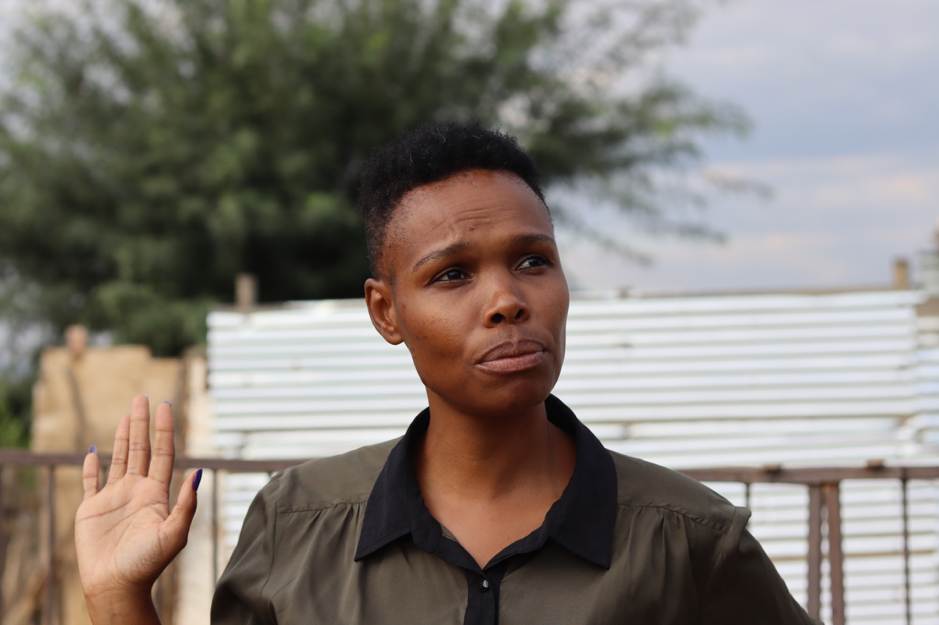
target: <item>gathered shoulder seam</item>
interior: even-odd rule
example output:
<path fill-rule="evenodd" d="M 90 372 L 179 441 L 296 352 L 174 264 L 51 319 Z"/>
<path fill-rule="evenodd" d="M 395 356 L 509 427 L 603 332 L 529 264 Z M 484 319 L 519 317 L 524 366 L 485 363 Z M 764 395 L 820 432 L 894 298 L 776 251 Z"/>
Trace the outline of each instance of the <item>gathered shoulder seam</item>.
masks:
<path fill-rule="evenodd" d="M 705 518 L 679 507 L 662 504 L 646 503 L 648 504 L 634 503 L 620 503 L 616 504 L 621 508 L 652 508 L 664 510 L 677 514 L 697 524 L 719 532 L 726 535 L 732 526 L 733 518 L 728 519 L 726 523 L 721 523 L 712 519 Z M 734 513 L 736 516 L 736 509 Z"/>
<path fill-rule="evenodd" d="M 283 513 L 286 514 L 325 510 L 342 506 L 353 506 L 367 503 L 368 499 L 361 499 L 345 500 L 326 502 L 316 502 L 302 505 L 288 506 L 277 506 L 277 514 Z"/>

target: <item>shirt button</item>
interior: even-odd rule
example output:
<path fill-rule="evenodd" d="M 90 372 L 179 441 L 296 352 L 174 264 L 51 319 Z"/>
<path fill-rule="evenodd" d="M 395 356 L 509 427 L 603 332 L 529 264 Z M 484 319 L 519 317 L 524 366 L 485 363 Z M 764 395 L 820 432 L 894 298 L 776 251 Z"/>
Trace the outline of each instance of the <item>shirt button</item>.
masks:
<path fill-rule="evenodd" d="M 488 580 L 484 579 L 479 583 L 479 586 L 480 592 L 487 592 L 490 587 Z"/>

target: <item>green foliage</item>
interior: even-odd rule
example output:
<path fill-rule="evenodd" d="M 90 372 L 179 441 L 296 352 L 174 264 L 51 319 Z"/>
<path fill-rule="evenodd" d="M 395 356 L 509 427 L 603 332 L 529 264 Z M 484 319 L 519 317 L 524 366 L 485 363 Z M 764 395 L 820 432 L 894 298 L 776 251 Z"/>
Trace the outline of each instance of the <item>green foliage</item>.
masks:
<path fill-rule="evenodd" d="M 7 448 L 12 447 L 21 448 L 28 447 L 29 439 L 29 433 L 31 394 L 34 378 L 20 378 L 15 380 L 3 375 L 0 379 L 0 448 Z"/>
<path fill-rule="evenodd" d="M 368 150 L 427 120 L 474 117 L 518 135 L 542 167 L 548 185 L 580 185 L 664 227 L 668 223 L 656 197 L 655 170 L 695 161 L 700 132 L 742 132 L 746 120 L 734 109 L 704 102 L 682 87 L 656 80 L 632 91 L 618 87 L 641 67 L 648 52 L 679 39 L 694 17 L 690 0 L 650 0 L 646 3 L 547 1 L 429 0 L 86 0 L 69 10 L 36 3 L 16 31 L 9 54 L 15 79 L 0 96 L 0 261 L 12 267 L 21 286 L 37 286 L 36 315 L 58 329 L 75 322 L 115 332 L 115 340 L 149 344 L 157 354 L 173 354 L 204 339 L 205 312 L 215 303 L 230 301 L 236 272 L 257 274 L 262 301 L 359 296 L 368 270 L 362 233 L 353 211 L 357 171 Z M 555 213 L 575 227 L 585 229 L 582 217 L 562 207 Z M 628 194 L 615 181 L 628 181 Z"/>

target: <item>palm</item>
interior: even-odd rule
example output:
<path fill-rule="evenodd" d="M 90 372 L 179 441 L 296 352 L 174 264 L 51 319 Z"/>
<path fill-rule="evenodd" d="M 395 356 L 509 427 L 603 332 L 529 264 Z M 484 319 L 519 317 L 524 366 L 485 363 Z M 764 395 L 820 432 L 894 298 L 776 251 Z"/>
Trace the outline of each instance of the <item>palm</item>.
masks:
<path fill-rule="evenodd" d="M 83 502 L 76 515 L 76 543 L 79 560 L 83 565 L 82 576 L 91 587 L 104 585 L 112 579 L 124 586 L 134 586 L 151 583 L 174 555 L 168 544 L 169 538 L 163 525 L 169 513 L 165 493 L 150 480 L 127 476 L 120 483 L 108 486 L 94 497 Z"/>
<path fill-rule="evenodd" d="M 89 453 L 83 473 L 85 498 L 77 512 L 75 530 L 78 561 L 85 594 L 89 596 L 105 595 L 115 591 L 147 590 L 184 545 L 195 507 L 193 488 L 183 488 L 176 508 L 170 513 L 168 488 L 172 472 L 173 454 L 173 432 L 171 407 L 164 403 L 158 409 L 152 463 L 149 442 L 149 409 L 145 398 L 137 398 L 131 415 L 121 420 L 115 440 L 112 466 L 107 485 L 98 492 L 97 487 L 97 456 Z"/>

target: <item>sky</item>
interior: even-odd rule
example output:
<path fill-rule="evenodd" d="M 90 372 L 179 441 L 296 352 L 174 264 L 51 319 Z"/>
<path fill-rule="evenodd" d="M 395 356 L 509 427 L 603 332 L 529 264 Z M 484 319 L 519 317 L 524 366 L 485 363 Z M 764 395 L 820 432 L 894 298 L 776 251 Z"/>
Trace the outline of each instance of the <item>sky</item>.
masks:
<path fill-rule="evenodd" d="M 713 198 L 705 215 L 708 223 L 726 236 L 725 244 L 664 239 L 643 239 L 622 219 L 603 217 L 605 231 L 650 252 L 655 262 L 646 268 L 579 239 L 559 237 L 568 278 L 574 288 L 691 291 L 803 288 L 847 288 L 888 284 L 895 257 L 915 258 L 916 252 L 932 247 L 939 211 L 939 36 L 939 3 L 934 0 L 728 0 L 712 4 L 685 44 L 662 58 L 663 71 L 680 79 L 708 98 L 736 103 L 747 111 L 755 128 L 746 140 L 705 140 L 708 170 L 736 175 L 766 183 L 773 191 L 772 198 L 721 196 Z M 0 22 L 8 14 L 19 0 L 0 0 Z"/>
<path fill-rule="evenodd" d="M 624 288 L 686 292 L 806 288 L 850 288 L 889 284 L 895 257 L 914 259 L 916 253 L 932 247 L 939 211 L 939 15 L 939 3 L 934 0 L 732 0 L 712 6 L 682 47 L 666 56 L 663 70 L 693 86 L 701 95 L 742 105 L 755 127 L 744 141 L 706 140 L 706 168 L 762 181 L 772 187 L 772 199 L 722 196 L 711 200 L 705 220 L 727 236 L 725 244 L 638 238 L 623 220 L 609 222 L 609 232 L 639 243 L 654 256 L 654 264 L 645 268 L 579 240 L 560 239 L 566 270 L 573 287 L 593 289 Z"/>

